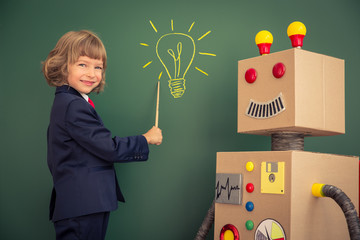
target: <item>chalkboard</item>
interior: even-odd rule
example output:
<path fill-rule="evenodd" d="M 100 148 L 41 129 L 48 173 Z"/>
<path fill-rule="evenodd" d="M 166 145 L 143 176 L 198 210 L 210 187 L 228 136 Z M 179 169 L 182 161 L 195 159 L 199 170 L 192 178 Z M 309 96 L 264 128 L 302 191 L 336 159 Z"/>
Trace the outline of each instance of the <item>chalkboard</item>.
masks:
<path fill-rule="evenodd" d="M 305 138 L 305 150 L 318 152 L 351 155 L 359 155 L 360 118 L 359 103 L 360 52 L 358 48 L 360 14 L 360 3 L 354 0 L 288 1 L 273 0 L 241 1 L 237 0 L 217 1 L 210 0 L 188 1 L 82 1 L 27 1 L 23 0 L 15 1 L 3 0 L 0 4 L 1 131 L 0 192 L 0 239 L 55 239 L 52 223 L 48 221 L 48 207 L 52 185 L 52 180 L 46 162 L 46 134 L 50 111 L 54 95 L 54 88 L 48 86 L 41 72 L 41 63 L 63 34 L 72 30 L 88 29 L 97 33 L 105 44 L 108 56 L 107 84 L 103 93 L 91 95 L 97 111 L 114 135 L 124 136 L 142 134 L 155 124 L 156 88 L 160 76 L 159 126 L 163 131 L 164 140 L 161 146 L 150 146 L 150 159 L 143 163 L 117 164 L 116 169 L 121 187 L 127 200 L 126 204 L 119 204 L 119 209 L 111 213 L 107 239 L 193 239 L 215 195 L 215 174 L 216 152 L 237 151 L 270 151 L 270 137 L 237 134 L 237 61 L 259 55 L 254 39 L 257 32 L 268 29 L 274 37 L 271 53 L 292 48 L 286 33 L 287 26 L 294 21 L 301 21 L 308 27 L 303 49 L 345 59 L 346 78 L 346 135 Z M 186 90 L 175 98 L 169 86 L 169 76 L 156 53 L 156 44 L 163 35 L 175 33 L 190 40 L 188 44 L 164 43 L 166 57 L 175 62 L 180 48 L 183 55 L 193 56 L 193 61 L 186 74 Z M 186 48 L 192 45 L 191 38 L 195 45 L 195 53 L 188 53 Z M 207 239 L 220 239 L 211 230 Z M 174 66 L 169 72 L 176 73 Z M 181 70 L 186 70 L 185 65 L 181 65 Z M 174 58 L 168 51 L 172 49 Z"/>

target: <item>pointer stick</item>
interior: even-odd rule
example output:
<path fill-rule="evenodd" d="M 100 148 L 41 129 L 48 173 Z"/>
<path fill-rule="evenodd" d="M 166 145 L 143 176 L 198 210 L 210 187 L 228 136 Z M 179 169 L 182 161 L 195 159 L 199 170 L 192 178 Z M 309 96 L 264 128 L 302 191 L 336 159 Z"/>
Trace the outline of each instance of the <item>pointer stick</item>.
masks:
<path fill-rule="evenodd" d="M 157 128 L 158 126 L 159 110 L 159 93 L 160 85 L 160 81 L 158 81 L 157 92 L 157 97 L 156 110 L 155 125 Z"/>

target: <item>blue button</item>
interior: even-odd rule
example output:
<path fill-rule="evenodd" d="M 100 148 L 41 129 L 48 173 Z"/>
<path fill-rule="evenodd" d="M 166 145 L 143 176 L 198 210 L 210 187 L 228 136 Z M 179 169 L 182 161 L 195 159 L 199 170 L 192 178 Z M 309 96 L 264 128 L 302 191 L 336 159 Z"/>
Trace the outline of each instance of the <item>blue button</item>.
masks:
<path fill-rule="evenodd" d="M 246 203 L 246 210 L 250 212 L 253 211 L 254 207 L 254 206 L 253 202 L 250 201 Z"/>

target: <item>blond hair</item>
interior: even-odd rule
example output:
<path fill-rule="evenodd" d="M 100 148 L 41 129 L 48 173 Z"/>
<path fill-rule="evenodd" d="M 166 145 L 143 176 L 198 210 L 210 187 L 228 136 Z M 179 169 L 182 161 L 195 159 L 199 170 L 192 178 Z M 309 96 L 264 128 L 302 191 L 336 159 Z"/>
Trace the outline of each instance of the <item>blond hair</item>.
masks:
<path fill-rule="evenodd" d="M 63 35 L 59 40 L 53 50 L 51 50 L 46 60 L 42 62 L 43 66 L 42 70 L 49 86 L 61 86 L 68 83 L 68 66 L 75 63 L 80 56 L 86 56 L 95 59 L 103 60 L 103 66 L 102 79 L 99 85 L 91 91 L 98 93 L 104 89 L 105 83 L 105 79 L 106 61 L 107 59 L 105 47 L 99 37 L 93 32 L 86 30 L 82 30 L 80 31 L 71 31 Z"/>

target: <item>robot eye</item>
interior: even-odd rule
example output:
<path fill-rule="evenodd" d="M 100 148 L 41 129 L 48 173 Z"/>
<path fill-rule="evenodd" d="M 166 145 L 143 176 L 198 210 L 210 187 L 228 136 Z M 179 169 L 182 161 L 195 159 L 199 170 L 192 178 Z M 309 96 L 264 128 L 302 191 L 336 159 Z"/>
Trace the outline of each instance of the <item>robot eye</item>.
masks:
<path fill-rule="evenodd" d="M 255 69 L 254 68 L 250 68 L 246 71 L 245 75 L 245 79 L 247 82 L 251 84 L 251 83 L 255 82 L 255 81 L 257 77 L 257 73 Z"/>
<path fill-rule="evenodd" d="M 277 78 L 281 78 L 285 73 L 286 69 L 284 64 L 280 62 L 276 64 L 275 64 L 272 71 L 274 77 Z"/>

